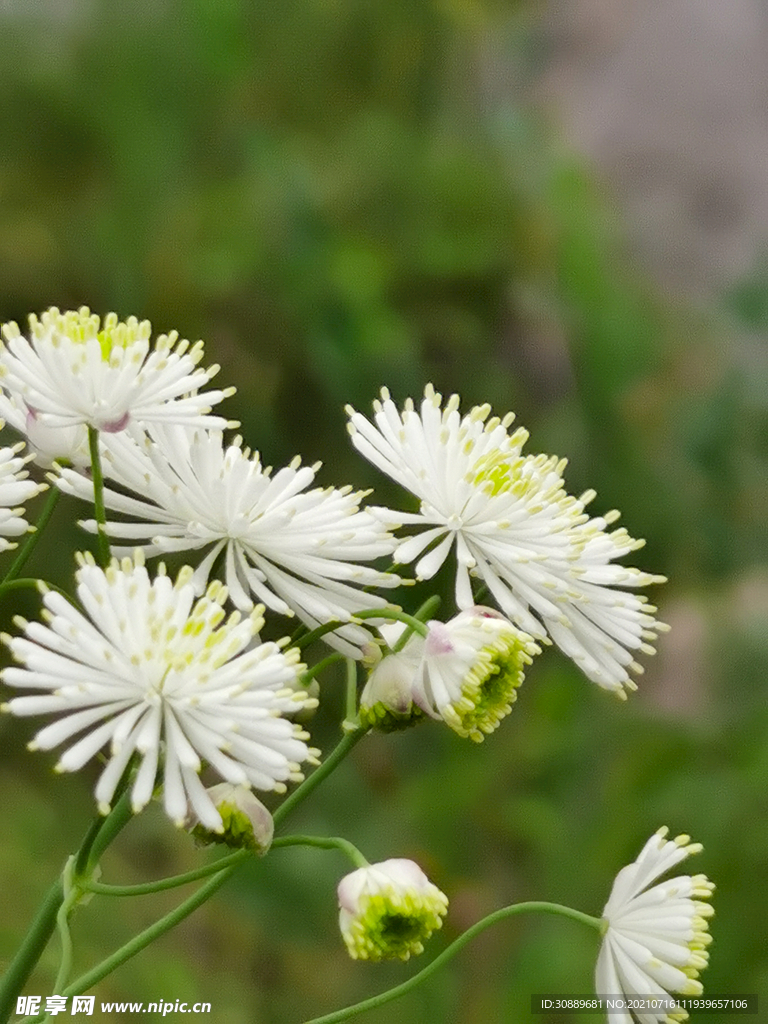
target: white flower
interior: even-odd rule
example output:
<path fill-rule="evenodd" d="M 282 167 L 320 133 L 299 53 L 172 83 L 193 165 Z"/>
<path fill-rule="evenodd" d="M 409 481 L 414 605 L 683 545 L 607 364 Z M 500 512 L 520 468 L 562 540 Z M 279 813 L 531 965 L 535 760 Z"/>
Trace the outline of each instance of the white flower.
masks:
<path fill-rule="evenodd" d="M 21 457 L 19 453 L 23 450 L 25 444 L 19 443 L 13 446 L 0 448 L 0 552 L 17 547 L 16 543 L 7 539 L 18 537 L 34 529 L 24 519 L 25 509 L 20 506 L 42 491 L 47 489 L 47 484 L 41 484 L 29 479 L 29 474 L 23 467 L 32 459 L 32 455 Z M 4 425 L 0 419 L 0 429 Z"/>
<path fill-rule="evenodd" d="M 434 931 L 442 927 L 442 919 L 447 911 L 448 899 L 427 877 L 417 864 L 407 859 L 390 859 L 355 871 L 343 878 L 338 887 L 341 933 L 350 955 L 354 959 L 377 961 L 384 959 L 409 959 L 411 955 L 423 952 L 423 944 Z"/>
<path fill-rule="evenodd" d="M 374 668 L 361 696 L 360 707 L 361 721 L 384 730 L 403 727 L 417 720 L 419 710 L 433 719 L 442 720 L 461 736 L 479 742 L 496 729 L 502 718 L 509 714 L 526 669 L 540 649 L 530 636 L 520 631 L 493 609 L 477 606 L 459 614 L 447 622 L 430 621 L 426 638 L 414 632 L 401 651 L 386 655 Z"/>
<path fill-rule="evenodd" d="M 212 406 L 234 392 L 234 388 L 197 393 L 218 372 L 218 367 L 196 368 L 203 355 L 202 341 L 191 347 L 175 333 L 159 336 L 150 347 L 151 325 L 132 317 L 121 323 L 112 312 L 103 321 L 86 307 L 63 313 L 53 306 L 39 318 L 30 315 L 30 338 L 23 337 L 15 321 L 4 324 L 1 331 L 6 343 L 0 343 L 0 385 L 17 412 L 19 421 L 14 424 L 29 433 L 34 444 L 35 427 L 42 436 L 46 428 L 70 430 L 61 434 L 61 452 L 52 432 L 42 438 L 43 455 L 66 456 L 82 442 L 82 433 L 70 436 L 72 428 L 89 425 L 103 432 L 119 432 L 131 424 L 142 428 L 155 423 L 179 423 L 220 428 L 229 424 L 222 417 L 209 415 Z"/>
<path fill-rule="evenodd" d="M 401 415 L 384 388 L 381 402 L 375 402 L 374 424 L 349 406 L 351 440 L 360 453 L 421 500 L 420 511 L 413 514 L 372 509 L 389 525 L 410 524 L 430 529 L 401 541 L 394 555 L 400 564 L 417 560 L 417 578 L 432 579 L 455 545 L 457 562 L 456 599 L 460 609 L 475 604 L 469 576 L 481 578 L 505 615 L 539 640 L 549 635 L 595 682 L 626 697 L 623 687 L 636 689 L 627 670 L 642 671 L 631 651 L 654 652 L 650 643 L 664 626 L 653 618 L 654 608 L 642 597 L 619 587 L 639 587 L 665 578 L 614 564 L 613 560 L 643 545 L 621 529 L 605 531 L 618 517 L 617 511 L 590 520 L 584 508 L 596 496 L 590 491 L 576 498 L 566 494 L 562 474 L 566 461 L 545 455 L 525 456 L 521 452 L 528 435 L 522 428 L 508 434 L 513 415 L 488 420 L 490 405 L 476 407 L 463 417 L 458 413 L 459 398 L 454 394 L 442 410 L 440 397 L 429 384 L 419 413 L 409 398 Z"/>
<path fill-rule="evenodd" d="M 2 637 L 23 668 L 11 667 L 2 671 L 2 680 L 9 686 L 50 692 L 14 698 L 2 707 L 18 716 L 63 712 L 63 717 L 39 731 L 29 748 L 48 750 L 84 733 L 61 757 L 57 770 L 77 771 L 109 742 L 109 758 L 94 790 L 100 811 L 107 814 L 120 778 L 135 753 L 141 762 L 131 792 L 134 812 L 140 811 L 152 797 L 159 766 L 166 812 L 181 827 L 189 807 L 209 830 L 222 831 L 222 819 L 198 776 L 205 761 L 227 782 L 283 792 L 287 781 L 300 780 L 299 762 L 314 760 L 315 752 L 306 746 L 307 733 L 280 715 L 302 708 L 308 701 L 290 687 L 302 666 L 296 649 L 283 652 L 275 642 L 247 647 L 263 623 L 259 609 L 243 620 L 236 611 L 225 623 L 226 588 L 215 582 L 196 604 L 189 566 L 181 570 L 174 584 L 163 570 L 151 581 L 138 551 L 135 560 L 114 561 L 105 573 L 88 554 L 79 558 L 77 595 L 85 616 L 57 592 L 44 593 L 46 625 L 21 621 L 26 637 Z"/>
<path fill-rule="evenodd" d="M 130 497 L 108 486 L 104 494 L 106 506 L 131 518 L 132 522 L 108 522 L 108 536 L 143 543 L 146 555 L 199 549 L 207 552 L 196 570 L 194 582 L 201 593 L 217 557 L 222 556 L 230 598 L 243 611 L 252 607 L 252 596 L 277 613 L 298 615 L 310 628 L 332 620 L 347 621 L 353 612 L 386 604 L 381 596 L 363 593 L 364 586 L 395 587 L 400 577 L 359 564 L 392 553 L 395 541 L 382 523 L 359 505 L 366 492 L 352 492 L 350 488 L 315 488 L 308 490 L 320 465 L 301 466 L 299 458 L 275 473 L 261 465 L 259 455 L 241 447 L 241 438 L 226 446 L 220 433 L 177 427 L 156 430 L 140 444 L 125 434 L 104 437 L 103 470 L 108 480 L 131 493 Z M 348 655 L 359 656 L 359 648 L 371 635 L 360 625 L 348 624 L 327 640 Z M 92 502 L 94 489 L 89 479 L 71 470 L 61 469 L 57 484 L 67 492 Z M 87 521 L 84 528 L 95 531 L 95 521 Z M 116 548 L 118 555 L 132 548 Z"/>
<path fill-rule="evenodd" d="M 710 898 L 715 886 L 703 875 L 679 876 L 648 888 L 657 878 L 703 847 L 684 834 L 673 840 L 666 840 L 668 829 L 662 828 L 649 839 L 636 860 L 618 873 L 603 913 L 604 936 L 596 967 L 596 992 L 600 995 L 668 997 L 671 992 L 696 997 L 703 991 L 697 976 L 708 964 L 707 947 L 712 940 L 708 932 L 708 919 L 714 913 L 711 905 L 702 901 Z M 637 1018 L 644 1024 L 685 1020 L 689 1014 L 675 1005 L 664 1011 L 637 1013 Z M 609 1024 L 633 1024 L 629 1011 L 608 1012 Z"/>

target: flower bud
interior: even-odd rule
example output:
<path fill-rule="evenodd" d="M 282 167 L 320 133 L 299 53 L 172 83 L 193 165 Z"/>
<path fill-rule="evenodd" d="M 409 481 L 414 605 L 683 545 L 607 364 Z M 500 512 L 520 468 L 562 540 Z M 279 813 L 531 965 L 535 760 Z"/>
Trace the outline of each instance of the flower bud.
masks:
<path fill-rule="evenodd" d="M 493 609 L 477 606 L 461 612 L 446 623 L 430 620 L 428 636 L 424 642 L 424 654 L 414 682 L 413 701 L 430 717 L 443 720 L 458 734 L 478 742 L 497 728 L 500 722 L 510 711 L 524 677 L 524 670 L 541 650 L 530 635 L 523 632 Z"/>
<path fill-rule="evenodd" d="M 423 712 L 413 704 L 413 685 L 420 662 L 424 644 L 422 637 L 413 636 L 402 651 L 389 654 L 380 659 L 371 672 L 360 698 L 359 717 L 362 725 L 386 732 L 407 728 L 423 718 Z"/>
<path fill-rule="evenodd" d="M 203 844 L 222 843 L 234 849 L 246 848 L 260 855 L 266 854 L 272 842 L 274 827 L 272 816 L 268 810 L 254 795 L 247 786 L 221 783 L 207 789 L 207 793 L 221 817 L 223 828 L 221 832 L 211 831 L 197 821 L 192 829 L 193 836 Z"/>
<path fill-rule="evenodd" d="M 416 863 L 406 859 L 392 859 L 359 869 L 344 877 L 338 887 L 341 933 L 350 955 L 354 959 L 377 961 L 388 959 L 408 960 L 411 955 L 423 953 L 423 944 L 434 931 L 442 927 L 442 919 L 447 911 L 448 899 L 427 877 Z"/>

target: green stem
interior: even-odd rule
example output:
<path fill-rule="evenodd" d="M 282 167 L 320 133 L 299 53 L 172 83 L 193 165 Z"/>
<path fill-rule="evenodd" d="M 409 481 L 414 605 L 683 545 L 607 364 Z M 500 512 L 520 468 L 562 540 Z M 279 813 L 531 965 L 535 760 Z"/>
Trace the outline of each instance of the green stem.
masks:
<path fill-rule="evenodd" d="M 357 710 L 357 664 L 354 659 L 346 658 L 346 702 L 345 717 L 342 727 L 345 732 L 352 732 L 359 727 L 359 720 Z"/>
<path fill-rule="evenodd" d="M 328 757 L 276 810 L 273 814 L 273 819 L 276 826 L 281 823 L 294 808 L 309 796 L 312 791 L 328 776 L 349 753 L 368 731 L 368 727 L 359 727 L 353 731 L 346 734 Z"/>
<path fill-rule="evenodd" d="M 43 510 L 32 532 L 28 536 L 3 580 L 3 584 L 13 581 L 18 575 L 25 563 L 32 553 L 52 515 L 60 496 L 59 488 L 53 487 L 50 492 Z"/>
<path fill-rule="evenodd" d="M 33 589 L 37 591 L 38 595 L 45 592 L 46 589 L 55 591 L 72 603 L 72 599 L 68 593 L 54 584 L 35 578 L 22 578 L 0 583 L 0 595 L 7 591 L 18 589 Z"/>
<path fill-rule="evenodd" d="M 179 875 L 169 877 L 152 882 L 123 886 L 107 884 L 89 880 L 87 887 L 88 891 L 98 895 L 111 896 L 128 896 L 145 895 L 178 887 L 205 878 L 218 872 L 231 865 L 236 865 L 253 854 L 247 850 L 239 850 L 232 854 L 221 858 L 215 862 Z"/>
<path fill-rule="evenodd" d="M 433 595 L 426 600 L 416 612 L 414 617 L 421 622 L 425 623 L 430 619 L 441 603 L 441 599 L 439 595 Z M 409 626 L 403 632 L 391 650 L 394 653 L 401 651 L 414 632 L 413 628 Z"/>
<path fill-rule="evenodd" d="M 205 885 L 171 912 L 137 935 L 109 957 L 78 978 L 60 994 L 68 997 L 83 993 L 169 930 L 174 927 L 204 903 L 226 882 L 236 869 L 238 863 L 233 863 L 219 872 Z"/>
<path fill-rule="evenodd" d="M 84 873 L 95 866 L 108 846 L 133 817 L 130 792 L 126 789 L 103 822 L 101 828 L 96 831 L 91 841 L 90 849 L 82 863 L 85 864 Z M 81 862 L 80 856 L 78 856 L 78 867 Z"/>
<path fill-rule="evenodd" d="M 16 998 L 38 961 L 58 923 L 64 944 L 63 952 L 66 957 L 66 939 L 59 914 L 64 911 L 65 901 L 64 880 L 63 876 L 57 880 L 48 893 L 14 958 L 0 982 L 0 1024 L 5 1024 L 15 1007 Z M 124 793 L 107 818 L 97 818 L 91 824 L 73 861 L 75 878 L 83 874 L 96 863 L 105 849 L 131 817 L 129 794 Z"/>
<path fill-rule="evenodd" d="M 204 903 L 227 881 L 247 852 L 240 851 L 226 859 L 226 866 L 216 863 L 214 877 L 174 910 L 138 935 L 101 963 L 75 981 L 60 994 L 67 996 L 81 994 L 177 924 Z M 15 1005 L 15 999 L 38 959 L 55 926 L 58 912 L 63 900 L 63 883 L 59 880 L 47 899 L 14 962 L 0 985 L 0 1024 L 4 1024 Z M 273 814 L 276 826 L 331 773 L 367 732 L 367 728 L 359 728 L 344 736 L 332 753 L 316 770 Z M 104 850 L 131 817 L 129 794 L 125 792 L 101 827 L 93 836 L 87 861 L 89 868 L 97 863 Z M 98 883 L 90 883 L 94 892 L 101 888 Z M 139 887 L 123 887 L 136 894 Z M 118 887 L 113 887 L 108 894 L 117 895 Z"/>
<path fill-rule="evenodd" d="M 337 651 L 318 662 L 301 674 L 299 681 L 303 686 L 307 686 L 314 677 L 326 668 L 344 658 L 344 655 Z"/>
<path fill-rule="evenodd" d="M 383 1005 L 406 994 L 426 980 L 452 958 L 475 937 L 488 928 L 503 920 L 520 913 L 531 912 L 551 913 L 572 918 L 599 930 L 601 925 L 600 920 L 567 907 L 547 902 L 533 901 L 505 907 L 489 915 L 469 928 L 430 963 L 415 975 L 400 985 L 348 1007 L 305 1022 L 305 1024 L 336 1024 L 366 1011 Z"/>
<path fill-rule="evenodd" d="M 92 821 L 81 846 L 78 852 L 75 864 L 75 872 L 76 876 L 81 876 L 85 874 L 88 865 L 88 861 L 93 844 L 98 834 L 104 826 L 106 821 L 105 817 L 101 815 L 97 815 Z"/>
<path fill-rule="evenodd" d="M 58 912 L 64 898 L 63 883 L 60 877 L 50 889 L 40 907 L 36 916 L 14 958 L 0 982 L 0 1023 L 5 1024 L 15 1009 L 17 997 L 38 961 L 50 938 L 56 925 Z"/>
<path fill-rule="evenodd" d="M 296 647 L 302 650 L 318 639 L 322 638 L 325 634 L 332 632 L 348 624 L 351 620 L 331 620 L 331 621 L 317 627 L 301 636 L 294 635 L 291 639 L 291 646 Z"/>
<path fill-rule="evenodd" d="M 293 642 L 293 646 L 303 649 L 326 634 L 334 631 L 346 625 L 371 618 L 386 619 L 404 622 L 421 635 L 427 637 L 428 630 L 424 622 L 394 606 L 384 606 L 355 612 L 350 620 L 333 620 L 315 628 Z"/>
<path fill-rule="evenodd" d="M 106 569 L 110 564 L 111 556 L 109 541 L 106 532 L 106 513 L 104 501 L 104 483 L 99 448 L 98 431 L 89 424 L 88 429 L 89 446 L 94 492 L 94 510 L 97 527 L 97 547 L 99 559 L 102 568 Z"/>
<path fill-rule="evenodd" d="M 69 924 L 69 916 L 83 895 L 83 890 L 75 887 L 69 891 L 61 905 L 57 914 L 57 927 L 61 948 L 61 956 L 59 968 L 53 987 L 53 993 L 58 994 L 65 985 L 71 972 L 73 953 L 73 947 Z M 73 884 L 73 877 L 74 857 L 68 863 L 64 871 L 65 889 Z"/>
<path fill-rule="evenodd" d="M 425 638 L 428 634 L 428 629 L 424 622 L 412 615 L 395 606 L 386 606 L 386 607 L 375 609 L 371 609 L 354 613 L 354 618 L 362 620 L 373 618 L 380 618 L 403 622 L 413 630 Z"/>
<path fill-rule="evenodd" d="M 309 846 L 324 849 L 337 849 L 346 855 L 357 868 L 368 867 L 370 863 L 357 848 L 350 842 L 340 837 L 322 837 L 302 835 L 294 835 L 276 838 L 272 844 L 272 849 L 297 845 Z"/>

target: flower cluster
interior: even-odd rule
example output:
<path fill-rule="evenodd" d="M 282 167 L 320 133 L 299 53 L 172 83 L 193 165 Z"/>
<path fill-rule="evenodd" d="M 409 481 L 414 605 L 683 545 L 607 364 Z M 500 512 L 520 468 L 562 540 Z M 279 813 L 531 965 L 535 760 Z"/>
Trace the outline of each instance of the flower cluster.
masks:
<path fill-rule="evenodd" d="M 410 399 L 400 413 L 384 389 L 372 422 L 349 408 L 353 446 L 422 501 L 418 514 L 362 505 L 365 492 L 313 485 L 319 467 L 294 462 L 273 472 L 237 438 L 227 441 L 219 428 L 230 425 L 210 409 L 234 390 L 201 391 L 219 368 L 200 369 L 202 342 L 191 347 L 174 333 L 152 340 L 149 322 L 95 316 L 85 307 L 62 314 L 56 307 L 31 320 L 28 338 L 12 323 L 3 325 L 0 347 L 0 409 L 26 438 L 58 488 L 91 503 L 95 498 L 86 428 L 98 430 L 104 506 L 117 515 L 102 525 L 118 555 L 199 552 L 201 557 L 173 586 L 161 575 L 151 583 L 142 564 L 112 568 L 106 574 L 84 561 L 77 578 L 85 596 L 98 592 L 104 606 L 92 604 L 90 630 L 102 630 L 129 661 L 147 638 L 147 674 L 136 678 L 122 668 L 117 683 L 94 678 L 77 690 L 56 686 L 58 671 L 68 681 L 81 652 L 72 647 L 62 656 L 54 633 L 85 630 L 84 621 L 55 593 L 45 596 L 54 627 L 28 626 L 29 640 L 9 641 L 16 656 L 33 668 L 7 670 L 6 683 L 51 689 L 51 697 L 16 698 L 7 705 L 14 712 L 74 711 L 36 737 L 37 746 L 52 746 L 97 722 L 102 724 L 63 756 L 62 767 L 80 765 L 110 739 L 113 755 L 98 787 L 99 804 L 106 806 L 133 751 L 144 759 L 133 791 L 136 807 L 149 799 L 162 753 L 166 806 L 176 821 L 183 818 L 180 793 L 207 807 L 208 820 L 221 824 L 195 777 L 205 760 L 229 782 L 266 788 L 296 776 L 309 751 L 295 735 L 274 770 L 259 775 L 239 740 L 225 738 L 223 705 L 202 728 L 190 675 L 164 677 L 179 661 L 174 647 L 152 646 L 159 622 L 145 616 L 112 636 L 102 620 L 104 608 L 163 592 L 163 615 L 203 615 L 190 607 L 219 572 L 227 586 L 209 588 L 206 607 L 217 620 L 227 597 L 248 619 L 233 628 L 238 636 L 255 633 L 254 601 L 281 615 L 296 615 L 308 629 L 337 624 L 324 638 L 341 652 L 358 660 L 369 649 L 374 620 L 355 617 L 388 604 L 381 592 L 406 581 L 371 564 L 384 557 L 415 565 L 418 579 L 431 579 L 455 548 L 457 616 L 444 623 L 431 621 L 425 634 L 401 639 L 373 670 L 361 700 L 361 721 L 383 728 L 396 728 L 424 716 L 443 720 L 460 735 L 481 741 L 510 710 L 525 669 L 540 649 L 535 640 L 553 640 L 602 686 L 625 695 L 637 650 L 648 652 L 661 625 L 635 588 L 662 578 L 621 566 L 614 560 L 639 546 L 623 529 L 607 529 L 618 513 L 591 519 L 584 510 L 594 493 L 575 498 L 565 492 L 562 459 L 522 454 L 526 431 L 509 432 L 513 417 L 491 418 L 488 405 L 460 415 L 457 395 L 445 404 L 429 385 L 418 413 Z M 41 487 L 25 480 L 16 449 L 4 449 L 6 481 L 0 480 L 0 539 L 28 529 L 19 504 Z M 471 579 L 481 580 L 504 614 L 477 606 Z M 116 654 L 101 642 L 93 670 L 110 671 Z M 392 532 L 404 524 L 428 529 L 398 540 Z M 240 752 L 233 760 L 222 753 L 234 744 Z"/>
<path fill-rule="evenodd" d="M 563 477 L 566 460 L 523 452 L 529 434 L 483 404 L 462 416 L 456 394 L 446 401 L 428 384 L 418 411 L 410 398 L 400 411 L 384 388 L 371 420 L 348 407 L 350 436 L 357 451 L 419 500 L 416 513 L 364 505 L 368 492 L 314 485 L 320 464 L 306 466 L 298 458 L 276 471 L 223 429 L 238 426 L 211 411 L 235 389 L 205 390 L 219 367 L 200 368 L 204 346 L 163 334 L 153 342 L 150 323 L 94 315 L 85 308 L 30 317 L 28 338 L 14 322 L 3 325 L 0 346 L 0 413 L 28 442 L 0 449 L 0 552 L 28 530 L 23 504 L 47 486 L 29 479 L 25 465 L 35 459 L 61 491 L 92 504 L 97 517 L 80 524 L 99 535 L 102 567 L 88 554 L 78 556 L 75 603 L 43 584 L 43 621 L 15 620 L 22 635 L 1 637 L 17 663 L 0 671 L 3 684 L 22 693 L 1 706 L 16 716 L 57 715 L 28 744 L 35 751 L 65 746 L 56 769 L 74 772 L 100 754 L 104 762 L 94 793 L 101 814 L 125 791 L 136 813 L 160 795 L 169 818 L 201 839 L 265 854 L 273 842 L 274 819 L 251 790 L 282 792 L 320 757 L 299 721 L 319 703 L 306 685 L 326 660 L 306 673 L 298 647 L 261 639 L 265 611 L 299 618 L 298 646 L 320 638 L 370 670 L 358 708 L 361 729 L 393 730 L 430 717 L 479 743 L 509 714 L 529 664 L 551 640 L 600 686 L 624 697 L 663 626 L 638 588 L 664 580 L 618 561 L 643 544 L 613 525 L 619 512 L 591 517 L 586 510 L 596 493 L 568 494 Z M 708 957 L 711 882 L 703 875 L 657 879 L 701 848 L 684 835 L 670 841 L 662 828 L 617 876 L 600 924 L 603 939 L 595 974 L 598 994 L 698 996 Z M 392 859 L 352 871 L 338 886 L 341 934 L 353 959 L 409 959 L 442 924 L 449 901 L 412 860 Z M 382 559 L 415 566 L 417 580 L 431 580 L 453 554 L 457 613 L 445 621 L 412 618 L 377 592 L 413 582 L 373 564 Z M 188 551 L 200 556 L 171 580 L 162 562 L 151 576 L 145 558 Z M 293 836 L 274 839 L 274 846 L 296 843 L 352 846 L 344 840 Z M 648 1022 L 679 1021 L 688 1015 L 674 1003 L 670 1010 L 643 1014 Z M 609 1013 L 610 1024 L 631 1024 L 629 1012 Z M 14 560 L 11 577 L 28 554 L 33 539 Z M 348 695 L 350 718 L 355 695 L 353 670 Z M 119 543 L 110 562 L 106 537 Z"/>

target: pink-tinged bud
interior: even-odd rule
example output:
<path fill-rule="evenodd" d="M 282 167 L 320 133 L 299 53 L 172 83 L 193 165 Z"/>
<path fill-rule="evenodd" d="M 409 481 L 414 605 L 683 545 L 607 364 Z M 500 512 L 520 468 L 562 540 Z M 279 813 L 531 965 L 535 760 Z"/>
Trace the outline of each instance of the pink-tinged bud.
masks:
<path fill-rule="evenodd" d="M 442 927 L 442 919 L 447 911 L 448 899 L 427 877 L 418 865 L 411 860 L 396 858 L 361 868 L 344 877 L 338 885 L 339 921 L 343 939 L 352 958 L 376 961 L 387 959 L 408 960 L 411 955 L 423 952 L 425 942 L 434 931 Z"/>

